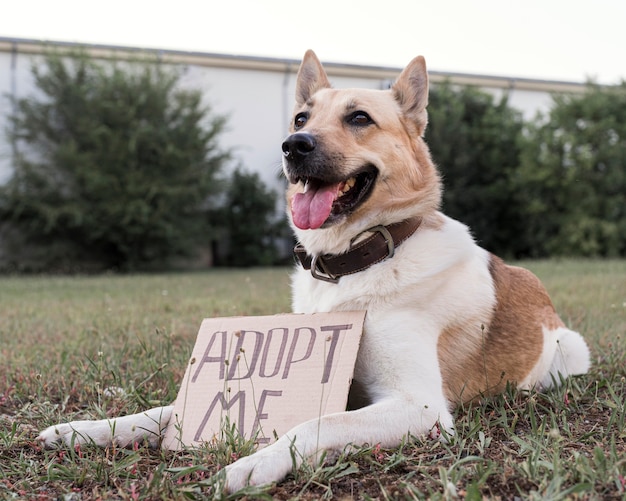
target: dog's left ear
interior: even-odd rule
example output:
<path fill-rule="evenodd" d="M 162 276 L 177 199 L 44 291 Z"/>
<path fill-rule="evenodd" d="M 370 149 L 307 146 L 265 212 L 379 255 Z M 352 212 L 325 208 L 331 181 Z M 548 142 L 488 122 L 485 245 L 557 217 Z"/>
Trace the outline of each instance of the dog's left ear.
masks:
<path fill-rule="evenodd" d="M 427 114 L 426 109 L 428 102 L 428 78 L 424 56 L 418 56 L 412 60 L 402 72 L 392 87 L 395 99 L 400 105 L 405 115 L 411 119 L 417 124 L 420 134 L 423 133 L 427 123 Z"/>
<path fill-rule="evenodd" d="M 330 88 L 331 86 L 326 73 L 315 53 L 309 49 L 305 54 L 298 72 L 296 84 L 296 102 L 297 106 L 303 106 L 314 93 L 323 88 Z"/>

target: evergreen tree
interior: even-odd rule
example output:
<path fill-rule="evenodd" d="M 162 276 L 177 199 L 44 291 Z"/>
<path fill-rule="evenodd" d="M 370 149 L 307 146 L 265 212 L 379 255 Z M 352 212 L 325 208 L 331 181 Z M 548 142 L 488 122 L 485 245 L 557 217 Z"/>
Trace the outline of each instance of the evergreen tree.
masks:
<path fill-rule="evenodd" d="M 443 210 L 446 214 L 468 225 L 479 244 L 488 250 L 504 256 L 521 256 L 528 252 L 527 245 L 520 236 L 523 224 L 518 193 L 511 183 L 519 164 L 520 150 L 519 142 L 524 124 L 520 113 L 508 106 L 506 96 L 496 102 L 491 95 L 472 87 L 454 87 L 449 82 L 432 86 L 429 101 L 429 125 L 426 132 L 426 139 L 434 160 L 442 174 L 444 183 Z"/>
<path fill-rule="evenodd" d="M 525 201 L 528 235 L 535 255 L 626 256 L 626 83 L 612 87 L 590 85 L 584 95 L 559 95 L 554 97 L 554 103 L 547 119 L 530 128 L 519 176 L 520 191 Z"/>
<path fill-rule="evenodd" d="M 147 62 L 97 62 L 82 54 L 63 57 L 53 54 L 47 56 L 43 65 L 32 67 L 38 93 L 34 97 L 16 100 L 11 135 L 20 150 L 12 179 L 0 189 L 0 224 L 12 239 L 7 258 L 15 267 L 36 269 L 93 267 L 97 269 L 138 269 L 164 265 L 173 257 L 190 254 L 211 239 L 211 214 L 215 196 L 221 189 L 220 173 L 230 154 L 218 148 L 217 140 L 225 125 L 225 118 L 215 115 L 201 102 L 201 92 L 179 89 L 177 73 L 160 65 Z"/>
<path fill-rule="evenodd" d="M 276 264 L 279 258 L 277 239 L 286 235 L 286 223 L 285 218 L 278 218 L 276 214 L 277 195 L 263 184 L 258 173 L 247 173 L 240 169 L 235 169 L 227 191 L 224 213 L 228 236 L 229 248 L 225 264 L 232 266 L 252 266 Z"/>

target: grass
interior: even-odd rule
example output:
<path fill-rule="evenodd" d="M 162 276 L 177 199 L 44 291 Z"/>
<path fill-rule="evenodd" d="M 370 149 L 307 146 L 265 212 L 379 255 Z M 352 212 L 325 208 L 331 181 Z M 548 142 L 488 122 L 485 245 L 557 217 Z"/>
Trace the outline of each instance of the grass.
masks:
<path fill-rule="evenodd" d="M 204 317 L 267 314 L 289 311 L 288 269 L 255 269 L 183 274 L 81 277 L 0 277 L 0 499 L 63 499 L 68 501 L 106 499 L 219 499 L 225 497 L 211 478 L 222 465 L 237 458 L 249 445 L 227 429 L 218 447 L 177 452 L 151 450 L 141 445 L 131 449 L 76 447 L 42 450 L 34 440 L 39 429 L 63 420 L 122 415 L 173 401 L 200 323 Z M 305 466 L 275 487 L 248 490 L 231 497 L 290 499 L 595 499 L 626 499 L 626 261 L 561 261 L 525 262 L 545 282 L 564 321 L 584 334 L 593 350 L 593 368 L 589 375 L 569 380 L 555 391 L 525 395 L 513 390 L 478 405 L 456 411 L 457 436 L 448 443 L 407 436 L 404 445 L 387 451 L 372 443 L 351 454 L 331 455 L 320 467 Z M 119 387 L 125 391 L 109 394 L 105 388 Z"/>

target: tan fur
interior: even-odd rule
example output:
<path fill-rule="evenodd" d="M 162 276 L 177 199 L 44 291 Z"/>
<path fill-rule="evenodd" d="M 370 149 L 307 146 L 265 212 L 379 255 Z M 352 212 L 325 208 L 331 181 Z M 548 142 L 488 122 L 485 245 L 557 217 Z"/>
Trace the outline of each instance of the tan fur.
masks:
<path fill-rule="evenodd" d="M 464 328 L 457 326 L 446 329 L 440 337 L 438 349 L 446 397 L 450 401 L 467 402 L 482 396 L 492 395 L 503 391 L 507 382 L 518 383 L 524 380 L 538 361 L 543 347 L 543 328 L 555 329 L 564 325 L 558 316 L 547 293 L 538 278 L 526 269 L 506 265 L 500 258 L 491 255 L 490 270 L 496 293 L 497 303 L 491 317 L 482 324 L 477 323 Z M 467 337 L 478 342 L 465 343 Z M 468 353 L 468 346 L 474 346 Z"/>
<path fill-rule="evenodd" d="M 423 139 L 415 133 L 419 131 L 410 121 L 401 115 L 397 105 L 390 109 L 388 97 L 377 91 L 355 90 L 353 95 L 333 89 L 323 89 L 295 111 L 300 112 L 314 110 L 307 125 L 307 131 L 315 135 L 320 144 L 332 154 L 331 160 L 335 170 L 341 173 L 341 177 L 347 178 L 366 163 L 372 163 L 380 167 L 379 189 L 375 190 L 367 204 L 362 205 L 355 214 L 354 219 L 365 217 L 367 212 L 383 212 L 387 209 L 395 209 L 414 206 L 418 201 L 422 206 L 422 212 L 426 213 L 437 208 L 440 200 L 439 178 Z M 357 134 L 340 119 L 354 109 L 374 110 L 372 117 L 379 127 L 363 129 Z M 289 204 L 295 193 L 302 190 L 302 185 L 291 185 L 287 195 Z M 406 164 L 407 169 L 387 171 L 383 167 Z M 328 123 L 327 116 L 338 116 L 336 123 Z M 393 176 L 393 184 L 388 183 Z"/>
<path fill-rule="evenodd" d="M 336 225 L 335 232 L 344 232 L 344 226 L 354 226 L 354 221 L 360 221 L 365 228 L 374 224 L 390 224 L 396 220 L 398 211 L 404 210 L 426 215 L 435 213 L 439 206 L 441 198 L 440 179 L 422 135 L 427 124 L 426 106 L 428 91 L 424 58 L 418 56 L 407 67 L 390 91 L 382 93 L 376 90 L 358 89 L 338 90 L 332 89 L 316 57 L 299 74 L 294 115 L 303 112 L 311 112 L 306 128 L 328 152 L 329 167 L 346 179 L 366 164 L 371 163 L 380 168 L 376 187 L 367 203 L 362 205 L 355 211 L 350 223 Z M 356 131 L 344 123 L 343 117 L 355 110 L 368 110 L 377 126 Z M 287 191 L 287 206 L 290 211 L 294 195 L 303 190 L 303 184 L 290 185 Z M 342 252 L 346 248 L 328 248 L 325 252 Z M 337 117 L 334 121 L 328 121 L 329 116 Z M 291 132 L 295 132 L 292 123 Z"/>

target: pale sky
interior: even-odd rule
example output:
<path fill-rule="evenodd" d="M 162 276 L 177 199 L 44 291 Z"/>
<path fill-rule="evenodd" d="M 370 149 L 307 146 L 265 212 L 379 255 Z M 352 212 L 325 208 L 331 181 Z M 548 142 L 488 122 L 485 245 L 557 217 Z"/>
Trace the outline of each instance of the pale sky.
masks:
<path fill-rule="evenodd" d="M 161 0 L 5 0 L 0 10 L 0 36 L 192 51 L 299 59 L 307 48 L 314 49 L 322 61 L 401 67 L 418 54 L 424 55 L 430 70 L 582 82 L 592 79 L 601 83 L 617 83 L 626 79 L 626 0 L 524 0 L 218 0 L 179 0 L 166 2 Z"/>

